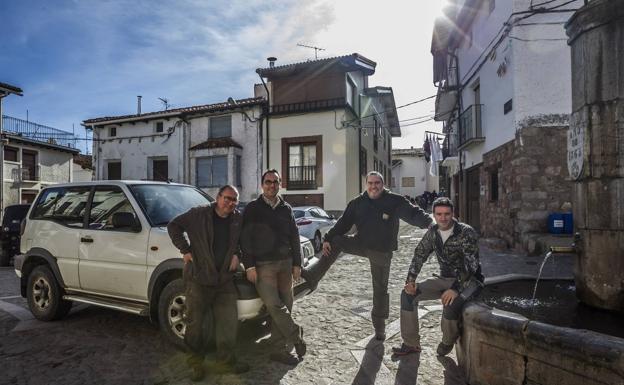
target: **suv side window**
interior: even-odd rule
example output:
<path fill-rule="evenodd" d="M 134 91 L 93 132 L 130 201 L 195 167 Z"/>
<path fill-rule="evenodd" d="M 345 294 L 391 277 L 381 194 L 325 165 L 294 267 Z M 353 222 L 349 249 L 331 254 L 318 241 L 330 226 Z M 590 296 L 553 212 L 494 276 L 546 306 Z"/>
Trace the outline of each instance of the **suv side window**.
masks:
<path fill-rule="evenodd" d="M 91 206 L 88 225 L 89 229 L 102 230 L 127 231 L 133 231 L 129 228 L 121 228 L 113 226 L 113 216 L 117 213 L 130 213 L 136 218 L 136 214 L 130 202 L 120 188 L 116 186 L 97 186 L 94 193 Z"/>
<path fill-rule="evenodd" d="M 82 228 L 84 224 L 84 216 L 87 203 L 91 188 L 89 187 L 72 187 L 70 188 L 47 188 L 41 195 L 37 201 L 35 209 L 33 210 L 32 219 L 51 220 L 72 228 Z"/>

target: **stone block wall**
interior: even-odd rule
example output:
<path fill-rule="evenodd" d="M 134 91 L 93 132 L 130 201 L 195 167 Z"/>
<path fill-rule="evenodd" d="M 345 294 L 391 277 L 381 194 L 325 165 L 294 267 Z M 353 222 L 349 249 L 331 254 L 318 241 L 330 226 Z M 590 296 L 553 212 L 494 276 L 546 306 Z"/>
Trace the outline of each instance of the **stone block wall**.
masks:
<path fill-rule="evenodd" d="M 481 228 L 482 236 L 488 238 L 499 238 L 505 241 L 509 247 L 526 249 L 531 253 L 530 233 L 547 232 L 547 220 L 549 213 L 559 211 L 563 203 L 571 201 L 571 183 L 568 176 L 566 155 L 567 151 L 566 143 L 567 125 L 555 126 L 547 126 L 539 125 L 539 121 L 533 120 L 531 125 L 518 130 L 515 139 L 483 155 L 483 166 L 481 170 L 481 185 L 487 188 L 480 200 L 481 212 Z M 498 200 L 492 200 L 491 179 L 494 172 L 498 172 Z"/>

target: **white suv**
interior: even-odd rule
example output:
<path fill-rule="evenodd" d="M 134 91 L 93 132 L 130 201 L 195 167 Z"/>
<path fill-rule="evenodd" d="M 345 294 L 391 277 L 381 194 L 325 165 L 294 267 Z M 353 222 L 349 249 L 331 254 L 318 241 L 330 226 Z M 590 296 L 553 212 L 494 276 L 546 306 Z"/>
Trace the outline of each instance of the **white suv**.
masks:
<path fill-rule="evenodd" d="M 185 329 L 185 302 L 182 278 L 183 261 L 179 252 L 170 241 L 166 226 L 171 219 L 195 206 L 209 204 L 213 199 L 193 186 L 169 183 L 137 181 L 100 181 L 55 185 L 41 191 L 22 225 L 21 254 L 15 258 L 15 272 L 21 279 L 21 295 L 26 297 L 31 311 L 37 319 L 48 321 L 61 318 L 68 313 L 73 302 L 81 302 L 146 316 L 159 323 L 162 331 L 175 345 L 182 346 Z M 252 284 L 244 280 L 242 269 L 234 276 L 239 295 L 238 306 L 239 320 L 247 320 L 264 316 L 265 310 Z M 311 243 L 302 237 L 302 257 L 304 265 L 316 263 Z M 310 292 L 303 280 L 296 283 L 294 291 L 297 298 Z"/>

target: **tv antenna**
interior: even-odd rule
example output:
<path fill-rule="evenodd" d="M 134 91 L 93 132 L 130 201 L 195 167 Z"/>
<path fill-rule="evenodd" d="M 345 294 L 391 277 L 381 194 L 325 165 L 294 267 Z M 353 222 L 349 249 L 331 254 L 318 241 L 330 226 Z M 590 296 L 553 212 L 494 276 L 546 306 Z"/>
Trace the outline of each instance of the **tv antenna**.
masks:
<path fill-rule="evenodd" d="M 162 103 L 165 111 L 169 109 L 170 106 L 169 101 L 167 98 L 162 98 L 158 97 L 158 98 Z"/>
<path fill-rule="evenodd" d="M 313 49 L 315 50 L 315 59 L 318 59 L 318 51 L 323 51 L 326 49 L 319 47 L 306 45 L 298 43 L 297 46 Z"/>

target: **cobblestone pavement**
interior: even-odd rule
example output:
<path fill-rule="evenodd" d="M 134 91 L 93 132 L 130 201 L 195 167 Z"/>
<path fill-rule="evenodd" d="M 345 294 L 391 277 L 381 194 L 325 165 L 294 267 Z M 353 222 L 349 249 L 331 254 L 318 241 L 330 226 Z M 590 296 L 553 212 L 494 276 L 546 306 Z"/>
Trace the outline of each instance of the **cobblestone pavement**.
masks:
<path fill-rule="evenodd" d="M 393 259 L 389 288 L 391 301 L 387 340 L 383 344 L 372 339 L 373 329 L 370 320 L 372 292 L 368 261 L 361 257 L 345 255 L 336 262 L 316 291 L 295 304 L 294 317 L 304 328 L 309 350 L 303 361 L 293 368 L 269 361 L 262 339 L 267 335 L 266 326 L 253 323 L 242 325 L 239 339 L 238 352 L 240 359 L 251 364 L 251 371 L 240 376 L 233 375 L 207 376 L 205 384 L 437 384 L 452 385 L 465 383 L 457 366 L 454 352 L 445 358 L 436 358 L 435 349 L 440 340 L 439 323 L 441 312 L 439 301 L 421 302 L 422 323 L 421 328 L 423 352 L 395 362 L 391 355 L 391 347 L 401 343 L 398 326 L 399 297 L 414 248 L 425 231 L 402 224 L 400 231 L 400 247 Z M 145 318 L 85 305 L 75 306 L 69 316 L 60 321 L 44 323 L 34 320 L 28 311 L 25 299 L 19 296 L 18 281 L 12 269 L 0 267 L 0 384 L 188 384 L 189 371 L 185 363 L 185 355 L 170 346 L 160 335 L 158 329 Z M 513 272 L 536 274 L 542 258 L 528 258 L 514 253 L 495 253 L 483 250 L 484 270 L 488 276 Z M 437 272 L 436 260 L 432 257 L 422 270 L 421 277 Z M 560 258 L 553 265 L 567 265 Z"/>

